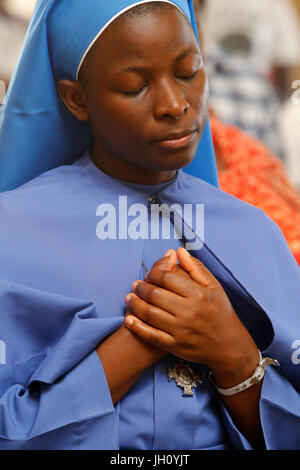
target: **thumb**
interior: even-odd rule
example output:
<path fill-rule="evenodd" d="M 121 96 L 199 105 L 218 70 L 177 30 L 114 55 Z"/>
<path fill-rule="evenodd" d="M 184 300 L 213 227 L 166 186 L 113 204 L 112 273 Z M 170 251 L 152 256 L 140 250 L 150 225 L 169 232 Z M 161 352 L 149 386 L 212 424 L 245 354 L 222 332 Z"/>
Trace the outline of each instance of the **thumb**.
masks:
<path fill-rule="evenodd" d="M 201 285 L 208 288 L 216 288 L 220 286 L 218 281 L 212 274 L 198 259 L 193 257 L 183 248 L 179 248 L 177 254 L 178 252 L 178 260 L 181 267 L 186 271 L 187 271 L 192 279 Z"/>
<path fill-rule="evenodd" d="M 177 263 L 177 256 L 176 251 L 171 249 L 172 250 L 168 250 L 162 258 L 155 262 L 151 269 L 151 270 L 155 269 L 171 271 L 176 265 Z"/>

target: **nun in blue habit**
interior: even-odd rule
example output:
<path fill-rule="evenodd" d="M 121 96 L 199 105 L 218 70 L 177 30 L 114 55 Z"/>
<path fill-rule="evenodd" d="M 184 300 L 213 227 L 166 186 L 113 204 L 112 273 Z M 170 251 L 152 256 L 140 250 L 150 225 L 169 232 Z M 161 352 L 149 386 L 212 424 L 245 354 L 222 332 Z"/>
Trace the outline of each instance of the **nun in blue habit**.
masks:
<path fill-rule="evenodd" d="M 0 113 L 0 417 L 0 449 L 253 449 L 261 438 L 266 449 L 300 449 L 299 307 L 300 303 L 299 269 L 279 229 L 263 212 L 219 191 L 207 112 L 207 84 L 196 40 L 197 35 L 192 1 L 68 0 L 38 0 L 15 73 Z M 152 206 L 174 207 L 172 221 L 178 234 L 182 226 L 192 257 L 180 247 L 180 237 L 148 237 L 133 221 L 138 207 L 146 207 L 146 220 L 153 230 Z M 204 229 L 185 207 L 204 207 Z M 156 219 L 157 228 L 169 214 Z M 115 214 L 115 225 L 108 226 Z M 165 54 L 157 54 L 163 46 Z"/>

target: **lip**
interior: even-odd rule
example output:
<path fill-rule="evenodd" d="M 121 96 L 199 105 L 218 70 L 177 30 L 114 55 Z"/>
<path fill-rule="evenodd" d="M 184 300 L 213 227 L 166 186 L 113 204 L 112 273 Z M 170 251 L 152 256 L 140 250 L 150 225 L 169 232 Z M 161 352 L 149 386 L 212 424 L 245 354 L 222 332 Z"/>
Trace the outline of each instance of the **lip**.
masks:
<path fill-rule="evenodd" d="M 183 148 L 187 146 L 193 142 L 195 138 L 197 133 L 197 129 L 192 129 L 194 130 L 189 130 L 171 134 L 160 140 L 156 141 L 156 144 L 165 148 L 170 149 L 174 149 Z"/>

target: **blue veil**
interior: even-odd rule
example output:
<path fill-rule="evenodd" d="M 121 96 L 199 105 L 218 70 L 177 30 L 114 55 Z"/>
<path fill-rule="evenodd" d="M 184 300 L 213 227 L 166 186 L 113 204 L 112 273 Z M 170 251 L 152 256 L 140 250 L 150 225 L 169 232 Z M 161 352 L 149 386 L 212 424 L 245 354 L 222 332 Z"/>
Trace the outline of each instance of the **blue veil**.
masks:
<path fill-rule="evenodd" d="M 0 109 L 0 192 L 14 189 L 29 180 L 48 170 L 64 164 L 72 164 L 89 147 L 92 137 L 91 130 L 88 122 L 79 122 L 67 109 L 59 97 L 55 83 L 62 78 L 76 80 L 78 70 L 87 52 L 95 40 L 113 19 L 127 9 L 150 0 L 135 2 L 131 0 L 48 0 L 38 0 L 33 15 L 16 69 L 14 73 L 3 105 Z M 194 160 L 184 171 L 205 180 L 213 185 L 218 186 L 216 166 L 210 129 L 208 120 Z M 178 7 L 190 21 L 198 38 L 192 0 L 154 0 L 158 1 L 168 1 Z"/>

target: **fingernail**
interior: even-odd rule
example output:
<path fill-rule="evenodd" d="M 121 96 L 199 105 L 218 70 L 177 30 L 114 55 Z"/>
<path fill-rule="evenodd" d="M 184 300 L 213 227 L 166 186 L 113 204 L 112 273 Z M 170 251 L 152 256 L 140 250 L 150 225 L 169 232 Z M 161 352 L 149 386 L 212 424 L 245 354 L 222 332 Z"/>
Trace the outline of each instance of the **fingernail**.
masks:
<path fill-rule="evenodd" d="M 131 294 L 127 294 L 125 298 L 125 301 L 127 304 L 132 296 Z"/>
<path fill-rule="evenodd" d="M 138 283 L 138 281 L 135 281 L 132 285 L 132 290 L 134 291 Z"/>
<path fill-rule="evenodd" d="M 170 257 L 172 254 L 172 250 L 168 250 L 164 255 L 164 257 Z"/>
<path fill-rule="evenodd" d="M 128 316 L 130 317 L 128 317 L 125 319 L 125 323 L 129 326 L 131 326 L 133 324 L 133 320 L 132 317 Z"/>
<path fill-rule="evenodd" d="M 184 251 L 185 251 L 187 255 L 191 256 L 191 255 L 184 247 Z"/>

